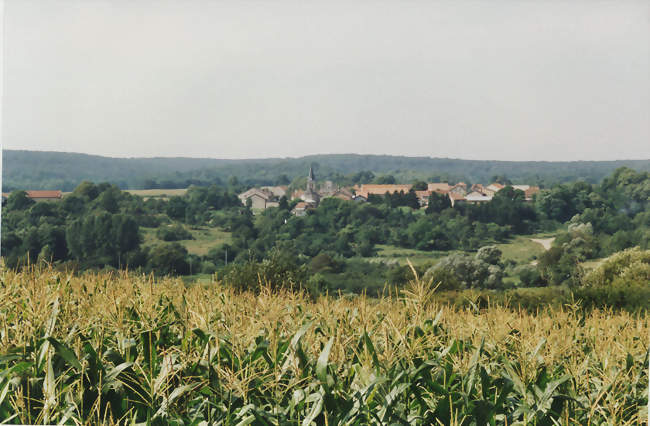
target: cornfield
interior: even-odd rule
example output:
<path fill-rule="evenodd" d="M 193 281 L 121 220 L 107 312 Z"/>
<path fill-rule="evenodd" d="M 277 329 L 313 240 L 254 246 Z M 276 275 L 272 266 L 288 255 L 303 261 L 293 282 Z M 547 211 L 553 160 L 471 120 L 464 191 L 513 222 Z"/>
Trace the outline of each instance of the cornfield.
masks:
<path fill-rule="evenodd" d="M 129 274 L 86 273 L 80 277 L 48 269 L 20 271 L 0 270 L 0 421 L 7 423 L 50 424 L 294 424 L 298 425 L 417 424 L 466 425 L 642 424 L 647 422 L 649 325 L 647 313 L 632 314 L 602 310 L 585 311 L 578 303 L 532 313 L 502 306 L 455 308 L 437 303 L 432 286 L 416 278 L 405 291 L 379 298 L 322 296 L 314 300 L 301 291 L 263 290 L 259 293 L 238 293 L 217 283 L 186 286 L 179 280 Z"/>

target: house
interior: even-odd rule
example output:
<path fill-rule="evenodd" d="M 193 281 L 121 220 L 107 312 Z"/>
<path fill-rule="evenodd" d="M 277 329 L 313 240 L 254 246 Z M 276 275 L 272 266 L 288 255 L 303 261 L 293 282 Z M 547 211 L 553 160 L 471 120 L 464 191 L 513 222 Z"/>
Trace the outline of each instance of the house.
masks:
<path fill-rule="evenodd" d="M 28 197 L 37 202 L 50 201 L 59 201 L 63 198 L 62 191 L 58 190 L 32 190 L 30 191 L 26 191 Z"/>
<path fill-rule="evenodd" d="M 354 195 L 348 190 L 344 188 L 335 191 L 328 196 L 330 197 L 337 198 L 348 201 L 352 201 L 354 199 Z"/>
<path fill-rule="evenodd" d="M 492 200 L 493 196 L 488 194 L 485 194 L 477 191 L 473 191 L 471 192 L 465 196 L 465 201 L 472 204 L 476 204 L 484 202 L 488 202 Z"/>
<path fill-rule="evenodd" d="M 258 209 L 265 209 L 270 207 L 274 207 L 278 205 L 276 197 L 271 191 L 263 189 L 257 188 L 252 188 L 237 196 L 245 206 L 250 199 L 252 209 L 253 208 Z"/>
<path fill-rule="evenodd" d="M 416 197 L 417 197 L 420 204 L 420 206 L 424 206 L 428 205 L 430 195 L 433 192 L 426 190 L 422 191 L 415 191 Z"/>
<path fill-rule="evenodd" d="M 493 195 L 498 192 L 505 187 L 504 185 L 497 183 L 492 183 L 485 188 L 485 189 L 492 194 L 489 195 Z"/>
<path fill-rule="evenodd" d="M 473 184 L 470 189 L 470 192 L 478 192 L 484 194 L 485 194 L 486 191 L 483 185 L 476 183 L 478 184 Z"/>
<path fill-rule="evenodd" d="M 299 204 L 298 202 L 292 211 L 292 214 L 299 217 L 305 216 L 309 210 L 314 209 L 313 205 L 303 201 L 299 202 Z"/>
<path fill-rule="evenodd" d="M 413 186 L 409 184 L 362 184 L 356 192 L 357 195 L 360 195 L 367 199 L 369 195 L 384 195 L 387 193 L 392 194 L 401 192 L 408 193 Z"/>
<path fill-rule="evenodd" d="M 467 194 L 467 185 L 463 182 L 459 182 L 451 187 L 449 191 L 450 193 L 454 193 L 458 194 L 463 195 L 463 196 Z"/>
<path fill-rule="evenodd" d="M 280 198 L 287 195 L 288 187 L 289 186 L 264 186 L 259 189 L 271 192 L 276 198 Z"/>
<path fill-rule="evenodd" d="M 446 182 L 442 182 L 444 183 L 428 183 L 427 188 L 428 191 L 433 192 L 437 192 L 442 194 L 446 194 L 450 191 L 452 187 Z"/>
<path fill-rule="evenodd" d="M 450 191 L 448 194 L 449 200 L 450 198 L 451 206 L 453 207 L 458 203 L 465 202 L 466 200 L 465 195 L 457 192 Z"/>
<path fill-rule="evenodd" d="M 530 186 L 528 189 L 524 190 L 525 198 L 526 201 L 531 201 L 533 200 L 533 196 L 539 192 L 540 190 L 541 189 L 537 186 Z"/>

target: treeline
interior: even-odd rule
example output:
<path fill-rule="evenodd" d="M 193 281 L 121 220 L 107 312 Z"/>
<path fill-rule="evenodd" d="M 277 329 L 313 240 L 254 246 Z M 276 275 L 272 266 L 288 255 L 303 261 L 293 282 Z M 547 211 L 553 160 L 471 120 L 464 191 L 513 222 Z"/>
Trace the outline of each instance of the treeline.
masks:
<path fill-rule="evenodd" d="M 189 223 L 204 223 L 212 211 L 240 205 L 239 199 L 226 189 L 217 186 L 203 187 L 194 187 L 183 197 L 175 197 L 168 201 L 152 198 L 147 200 L 120 190 L 117 186 L 106 183 L 96 185 L 85 181 L 60 202 L 33 202 L 23 190 L 11 193 L 3 209 L 2 222 L 2 255 L 7 266 L 16 267 L 37 262 L 51 262 L 78 269 L 101 268 L 107 267 L 136 269 L 163 274 L 185 274 L 189 272 L 187 250 L 177 243 L 162 244 L 156 247 L 142 247 L 141 226 L 156 227 L 166 230 L 173 218 Z M 174 235 L 162 239 L 175 240 Z"/>
<path fill-rule="evenodd" d="M 443 180 L 486 183 L 496 176 L 506 176 L 514 183 L 535 184 L 550 187 L 557 184 L 581 180 L 591 183 L 597 183 L 617 168 L 624 166 L 643 171 L 650 171 L 650 160 L 562 162 L 519 162 L 466 160 L 420 157 L 345 154 L 337 155 L 317 155 L 291 159 L 228 160 L 183 158 L 113 158 L 71 153 L 4 150 L 3 155 L 3 191 L 8 192 L 18 189 L 58 189 L 70 192 L 84 180 L 112 182 L 122 189 L 177 188 L 186 188 L 191 185 L 207 186 L 213 184 L 226 184 L 231 176 L 248 185 L 262 185 L 285 184 L 304 177 L 309 167 L 314 167 L 320 179 L 328 179 L 341 184 L 368 183 L 372 181 L 389 183 L 393 181 L 408 183 L 418 180 L 439 181 Z"/>

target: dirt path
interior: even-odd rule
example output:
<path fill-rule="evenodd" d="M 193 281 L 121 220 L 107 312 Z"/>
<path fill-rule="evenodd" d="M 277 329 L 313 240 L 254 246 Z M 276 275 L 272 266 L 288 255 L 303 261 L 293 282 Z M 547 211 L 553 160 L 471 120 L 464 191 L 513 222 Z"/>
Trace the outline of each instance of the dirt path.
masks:
<path fill-rule="evenodd" d="M 555 239 L 555 237 L 551 238 L 541 239 L 531 239 L 531 241 L 541 244 L 544 248 L 545 250 L 549 250 L 550 249 L 552 244 Z"/>

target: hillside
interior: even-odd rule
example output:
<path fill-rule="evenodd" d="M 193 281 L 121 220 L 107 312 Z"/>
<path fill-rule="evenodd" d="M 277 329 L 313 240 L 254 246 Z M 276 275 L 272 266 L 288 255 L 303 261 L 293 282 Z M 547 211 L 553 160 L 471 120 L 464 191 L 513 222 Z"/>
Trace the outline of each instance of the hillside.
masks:
<path fill-rule="evenodd" d="M 392 175 L 399 181 L 410 182 L 415 179 L 436 180 L 461 180 L 472 182 L 488 182 L 495 176 L 505 176 L 515 183 L 552 184 L 580 180 L 596 183 L 619 167 L 626 166 L 641 171 L 650 171 L 650 160 L 591 161 L 571 162 L 523 162 L 466 160 L 441 158 L 347 154 L 315 155 L 298 158 L 233 160 L 188 158 L 114 158 L 83 154 L 55 152 L 5 150 L 3 154 L 3 192 L 18 189 L 58 189 L 69 191 L 85 180 L 114 183 L 125 189 L 137 189 L 161 187 L 185 187 L 190 184 L 205 184 L 226 182 L 232 175 L 249 184 L 272 184 L 283 174 L 289 180 L 304 176 L 310 165 L 315 167 L 319 178 L 339 180 L 345 175 L 351 175 L 363 171 L 371 171 L 376 175 Z"/>

